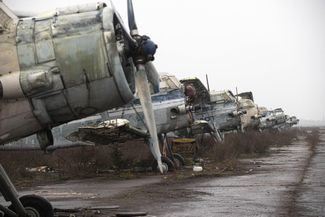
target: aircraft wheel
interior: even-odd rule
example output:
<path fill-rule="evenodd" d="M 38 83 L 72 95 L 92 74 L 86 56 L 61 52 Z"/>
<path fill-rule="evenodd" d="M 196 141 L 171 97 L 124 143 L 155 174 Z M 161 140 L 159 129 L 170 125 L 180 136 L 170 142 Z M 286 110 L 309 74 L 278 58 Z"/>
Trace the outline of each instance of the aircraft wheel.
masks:
<path fill-rule="evenodd" d="M 174 160 L 174 164 L 177 169 L 182 169 L 185 165 L 185 160 L 180 154 L 176 153 L 173 154 Z"/>
<path fill-rule="evenodd" d="M 27 196 L 23 196 L 19 199 L 24 207 L 29 217 L 54 217 L 53 207 L 52 206 L 45 198 L 35 195 L 25 195 Z M 13 206 L 12 205 L 8 207 L 15 212 L 15 210 Z"/>
<path fill-rule="evenodd" d="M 163 174 L 166 174 L 168 171 L 168 165 L 166 163 L 162 163 L 162 166 Z M 157 169 L 158 169 L 158 168 L 157 167 Z"/>
<path fill-rule="evenodd" d="M 170 158 L 162 156 L 162 163 L 163 163 L 167 164 L 168 168 L 168 171 L 174 171 L 175 170 L 175 166 L 173 162 Z"/>
<path fill-rule="evenodd" d="M 167 171 L 173 171 L 175 170 L 175 166 L 171 159 L 170 159 L 167 157 L 162 156 L 161 158 L 163 165 L 165 164 L 164 168 L 165 167 L 167 166 Z M 152 167 L 153 171 L 158 171 L 158 165 L 156 159 L 153 163 Z"/>

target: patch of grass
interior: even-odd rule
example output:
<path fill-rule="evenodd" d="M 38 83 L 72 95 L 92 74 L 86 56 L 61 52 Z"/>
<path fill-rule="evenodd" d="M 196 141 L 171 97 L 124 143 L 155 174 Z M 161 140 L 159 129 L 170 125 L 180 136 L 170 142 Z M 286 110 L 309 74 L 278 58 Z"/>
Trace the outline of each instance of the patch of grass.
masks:
<path fill-rule="evenodd" d="M 244 156 L 248 156 L 264 155 L 268 153 L 271 146 L 277 146 L 290 145 L 295 137 L 297 136 L 297 130 L 286 130 L 288 131 L 276 132 L 261 132 L 251 131 L 244 133 L 234 133 L 226 134 L 224 143 L 215 143 L 210 137 L 205 137 L 200 148 L 200 155 L 216 162 L 234 162 L 240 157 Z"/>
<path fill-rule="evenodd" d="M 69 179 L 93 177 L 103 174 L 102 171 L 109 177 L 116 177 L 119 179 L 129 179 L 139 175 L 137 173 L 131 172 L 131 168 L 136 167 L 146 168 L 152 164 L 152 157 L 146 144 L 142 141 L 129 141 L 129 142 L 116 145 L 112 145 L 92 147 L 83 147 L 65 150 L 58 150 L 51 154 L 45 154 L 40 151 L 36 151 L 0 152 L 0 162 L 4 167 L 13 181 L 16 183 L 38 183 L 40 179 L 59 181 Z M 270 146 L 276 146 L 289 145 L 296 136 L 304 134 L 313 145 L 317 141 L 316 134 L 309 137 L 301 131 L 294 129 L 278 133 L 262 132 L 251 132 L 226 135 L 225 142 L 215 144 L 209 136 L 203 136 L 198 155 L 204 158 L 205 167 L 204 171 L 211 172 L 211 174 L 223 174 L 236 172 L 239 167 L 238 160 L 241 157 L 263 155 L 268 154 Z M 56 172 L 50 173 L 38 173 L 26 171 L 26 168 L 40 167 L 38 166 L 48 166 Z M 182 172 L 178 175 L 180 179 L 184 176 L 192 175 L 192 171 L 188 170 L 185 175 Z"/>
<path fill-rule="evenodd" d="M 152 162 L 152 158 L 148 146 L 142 141 L 130 141 L 130 142 L 114 145 L 90 147 L 84 147 L 62 150 L 58 150 L 50 154 L 45 154 L 41 151 L 22 151 L 0 152 L 0 162 L 4 167 L 9 176 L 14 183 L 37 183 L 39 178 L 52 177 L 49 179 L 56 181 L 80 178 L 87 178 L 97 176 L 99 171 L 115 171 L 114 174 L 118 176 L 119 172 L 121 173 L 121 179 L 127 179 L 132 175 L 124 173 L 125 169 L 131 168 L 135 166 L 141 166 Z M 55 172 L 51 173 L 31 172 L 25 168 L 33 168 L 41 166 L 46 166 L 53 169 Z"/>

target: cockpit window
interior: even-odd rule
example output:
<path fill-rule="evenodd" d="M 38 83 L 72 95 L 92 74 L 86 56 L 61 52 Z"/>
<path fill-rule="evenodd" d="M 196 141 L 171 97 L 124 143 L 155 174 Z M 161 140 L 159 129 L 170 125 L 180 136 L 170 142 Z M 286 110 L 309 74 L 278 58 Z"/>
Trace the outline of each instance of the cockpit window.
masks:
<path fill-rule="evenodd" d="M 164 92 L 153 95 L 152 94 L 151 100 L 152 98 L 152 102 L 160 102 L 168 100 L 179 99 L 185 99 L 185 97 L 182 91 L 177 89 L 166 92 Z M 135 105 L 139 105 L 140 104 L 140 100 L 137 98 L 133 100 L 133 104 Z"/>

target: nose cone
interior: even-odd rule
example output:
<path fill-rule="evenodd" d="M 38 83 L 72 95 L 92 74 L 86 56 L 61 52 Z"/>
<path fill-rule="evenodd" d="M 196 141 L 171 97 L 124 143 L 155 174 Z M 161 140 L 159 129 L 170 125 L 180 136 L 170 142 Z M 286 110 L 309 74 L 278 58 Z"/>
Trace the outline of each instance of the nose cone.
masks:
<path fill-rule="evenodd" d="M 148 39 L 149 40 L 145 40 L 142 46 L 142 48 L 143 54 L 148 58 L 146 59 L 150 61 L 154 60 L 154 54 L 155 54 L 158 47 L 152 40 Z"/>

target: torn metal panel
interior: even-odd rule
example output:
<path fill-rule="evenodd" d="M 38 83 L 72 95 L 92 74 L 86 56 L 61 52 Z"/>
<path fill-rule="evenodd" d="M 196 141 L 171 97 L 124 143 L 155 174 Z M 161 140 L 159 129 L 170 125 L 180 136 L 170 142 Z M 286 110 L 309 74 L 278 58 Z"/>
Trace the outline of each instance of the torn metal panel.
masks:
<path fill-rule="evenodd" d="M 123 119 L 113 119 L 115 120 L 110 120 L 103 122 L 98 125 L 94 126 L 90 126 L 80 127 L 78 135 L 79 135 L 79 140 L 86 141 L 91 141 L 97 144 L 103 144 L 105 145 L 109 143 L 120 142 L 125 142 L 134 139 L 146 138 L 150 137 L 146 131 L 141 130 L 130 125 L 128 120 Z"/>

